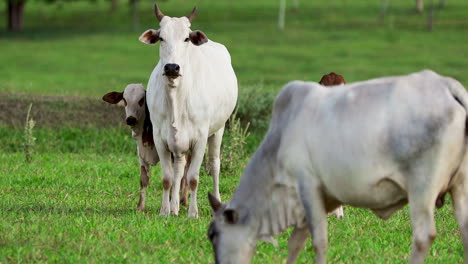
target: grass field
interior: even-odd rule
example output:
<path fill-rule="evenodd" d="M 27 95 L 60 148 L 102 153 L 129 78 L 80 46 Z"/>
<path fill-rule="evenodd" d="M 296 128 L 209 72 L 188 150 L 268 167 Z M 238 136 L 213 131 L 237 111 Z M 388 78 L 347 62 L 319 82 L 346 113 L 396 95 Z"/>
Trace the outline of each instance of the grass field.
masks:
<path fill-rule="evenodd" d="M 24 32 L 12 34 L 5 31 L 4 18 L 0 23 L 0 263 L 213 263 L 212 250 L 205 234 L 211 217 L 206 195 L 212 188 L 211 179 L 202 168 L 200 179 L 199 200 L 200 219 L 186 219 L 187 210 L 183 208 L 180 217 L 158 217 L 161 199 L 160 166 L 153 167 L 146 212 L 134 211 L 138 201 L 139 169 L 134 143 L 127 128 L 122 125 L 119 109 L 99 105 L 100 96 L 111 90 L 121 90 L 129 83 L 145 83 L 158 59 L 158 47 L 144 45 L 137 40 L 142 31 L 158 27 L 152 11 L 152 1 L 140 2 L 141 22 L 138 31 L 133 31 L 126 1 L 114 14 L 109 11 L 110 3 L 103 1 L 94 2 L 82 1 L 49 5 L 39 1 L 27 2 Z M 192 28 L 203 30 L 211 39 L 224 43 L 230 51 L 239 81 L 241 117 L 255 124 L 246 145 L 249 155 L 256 149 L 264 133 L 272 97 L 286 82 L 293 79 L 318 80 L 323 74 L 333 71 L 343 74 L 348 82 L 388 75 L 403 74 L 428 68 L 456 78 L 468 86 L 468 1 L 450 0 L 444 9 L 436 11 L 434 32 L 426 31 L 427 16 L 415 13 L 412 1 L 400 0 L 391 1 L 385 22 L 378 22 L 379 1 L 356 1 L 336 0 L 300 1 L 300 9 L 288 8 L 286 28 L 282 33 L 276 29 L 278 0 L 209 0 L 195 1 L 169 0 L 160 3 L 161 10 L 169 15 L 186 15 L 196 3 L 201 8 Z M 329 263 L 408 263 L 410 254 L 411 229 L 407 207 L 385 223 L 366 210 L 345 207 L 345 220 L 329 218 Z M 464 254 L 450 199 L 443 208 L 436 211 L 438 236 L 431 248 L 426 263 L 462 263 Z M 278 249 L 262 241 L 259 245 L 253 263 L 285 263 L 289 230 L 278 238 Z M 22 128 L 28 103 L 33 101 L 33 116 L 38 122 L 33 134 L 37 138 L 32 164 L 24 161 Z M 222 172 L 220 189 L 223 200 L 229 200 L 237 185 L 248 156 L 239 160 L 235 171 Z M 312 263 L 314 254 L 309 242 L 298 263 Z M 5 9 L 5 1 L 0 1 L 0 9 Z"/>

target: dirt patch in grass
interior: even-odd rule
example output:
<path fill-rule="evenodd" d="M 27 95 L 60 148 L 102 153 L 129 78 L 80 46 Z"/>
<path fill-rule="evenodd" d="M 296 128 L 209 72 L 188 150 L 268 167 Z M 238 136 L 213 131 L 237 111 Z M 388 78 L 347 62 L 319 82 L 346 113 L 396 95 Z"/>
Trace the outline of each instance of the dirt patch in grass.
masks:
<path fill-rule="evenodd" d="M 36 122 L 36 127 L 50 127 L 50 128 L 67 126 L 76 127 L 93 127 L 104 128 L 124 125 L 125 112 L 123 107 L 116 106 L 107 104 L 99 98 L 94 99 L 70 96 L 50 96 L 22 95 L 0 94 L 0 126 L 24 127 L 28 106 L 32 102 L 32 117 Z"/>

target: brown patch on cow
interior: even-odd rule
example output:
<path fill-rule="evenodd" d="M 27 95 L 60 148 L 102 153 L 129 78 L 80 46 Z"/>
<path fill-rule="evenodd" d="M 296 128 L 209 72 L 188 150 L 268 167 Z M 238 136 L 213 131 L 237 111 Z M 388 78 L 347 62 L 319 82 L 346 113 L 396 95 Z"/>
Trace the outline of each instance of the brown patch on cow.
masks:
<path fill-rule="evenodd" d="M 191 179 L 189 183 L 190 187 L 191 190 L 194 191 L 196 190 L 198 184 L 198 180 L 196 179 Z"/>
<path fill-rule="evenodd" d="M 320 81 L 319 83 L 322 85 L 327 86 L 332 86 L 336 85 L 345 84 L 346 83 L 344 78 L 340 75 L 333 72 L 323 76 Z"/>
<path fill-rule="evenodd" d="M 140 171 L 141 169 L 140 186 L 143 188 L 147 187 L 149 185 L 149 181 L 148 172 L 144 166 L 141 166 Z"/>
<path fill-rule="evenodd" d="M 180 204 L 186 207 L 187 205 L 188 189 L 188 185 L 186 179 L 186 177 L 185 174 L 181 181 L 180 187 L 181 193 Z"/>
<path fill-rule="evenodd" d="M 163 179 L 163 186 L 164 190 L 169 190 L 171 186 L 171 180 L 169 179 Z"/>
<path fill-rule="evenodd" d="M 142 139 L 143 145 L 147 147 L 154 148 L 153 129 L 152 122 L 151 122 L 149 110 L 147 105 L 145 102 L 145 117 L 143 125 Z"/>

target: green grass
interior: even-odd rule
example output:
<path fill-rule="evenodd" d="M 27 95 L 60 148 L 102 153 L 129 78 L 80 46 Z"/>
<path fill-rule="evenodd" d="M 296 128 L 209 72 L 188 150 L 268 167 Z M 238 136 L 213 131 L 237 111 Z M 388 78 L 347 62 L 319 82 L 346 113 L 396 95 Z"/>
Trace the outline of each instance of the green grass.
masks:
<path fill-rule="evenodd" d="M 21 153 L 0 153 L 0 263 L 29 263 L 44 262 L 77 263 L 212 263 L 212 249 L 206 237 L 207 227 L 211 218 L 210 210 L 206 196 L 211 189 L 211 180 L 202 169 L 199 193 L 200 219 L 188 219 L 186 209 L 182 209 L 180 217 L 158 217 L 161 195 L 161 177 L 159 167 L 154 168 L 148 193 L 147 213 L 134 211 L 138 198 L 139 181 L 138 176 L 139 166 L 135 155 L 115 152 L 104 155 L 93 153 L 56 153 L 35 155 L 31 164 L 26 164 Z M 408 263 L 411 238 L 411 229 L 408 212 L 406 208 L 384 223 L 369 211 L 345 207 L 345 219 L 341 220 L 331 217 L 329 223 L 329 245 L 328 258 L 330 263 Z M 462 263 L 463 252 L 450 202 L 436 213 L 438 236 L 432 247 L 426 263 Z M 253 263 L 281 263 L 287 258 L 287 238 L 290 231 L 278 237 L 279 248 L 260 242 Z M 232 194 L 238 182 L 240 172 L 233 175 L 223 175 L 220 188 L 222 197 L 226 199 Z M 313 256 L 312 244 L 308 242 L 307 249 L 301 253 L 300 263 L 311 263 Z"/>
<path fill-rule="evenodd" d="M 36 141 L 32 163 L 26 163 L 22 150 L 23 130 L 16 125 L 25 123 L 21 113 L 1 118 L 0 127 L 0 263 L 213 263 L 212 249 L 205 235 L 211 216 L 206 195 L 212 188 L 211 179 L 202 168 L 199 193 L 200 219 L 186 219 L 187 211 L 183 208 L 179 217 L 158 217 L 162 193 L 159 165 L 153 168 L 146 213 L 135 211 L 139 191 L 139 168 L 134 142 L 127 127 L 93 127 L 98 121 L 72 126 L 87 112 L 80 108 L 70 108 L 68 101 L 36 100 L 32 110 L 41 109 L 38 127 L 33 130 Z M 403 74 L 429 68 L 454 77 L 468 86 L 468 2 L 461 0 L 447 1 L 447 7 L 437 12 L 434 32 L 426 32 L 426 14 L 421 15 L 414 13 L 414 3 L 406 0 L 392 0 L 384 23 L 377 23 L 379 1 L 352 1 L 338 0 L 300 1 L 300 10 L 287 9 L 286 31 L 281 32 L 276 29 L 278 0 L 208 0 L 196 1 L 170 0 L 159 3 L 164 13 L 171 15 L 184 16 L 196 4 L 201 8 L 192 28 L 203 30 L 211 39 L 224 43 L 230 50 L 241 90 L 239 115 L 256 129 L 248 139 L 247 153 L 253 153 L 261 140 L 268 122 L 269 103 L 283 84 L 292 79 L 319 80 L 322 75 L 331 71 L 339 72 L 349 82 L 387 75 Z M 144 0 L 140 6 L 141 20 L 139 30 L 133 32 L 126 2 L 114 13 L 109 13 L 109 3 L 105 1 L 92 2 L 84 1 L 47 5 L 39 1 L 27 2 L 24 32 L 14 34 L 4 31 L 5 19 L 0 20 L 0 94 L 10 93 L 27 101 L 37 95 L 74 95 L 99 99 L 105 92 L 123 89 L 127 83 L 145 83 L 158 59 L 158 47 L 145 46 L 136 39 L 145 29 L 158 27 L 151 8 L 152 1 Z M 329 249 L 327 254 L 329 263 L 408 263 L 410 254 L 411 229 L 407 207 L 385 222 L 380 220 L 369 211 L 345 207 L 345 220 L 329 219 Z M 436 212 L 438 236 L 431 248 L 426 263 L 463 263 L 463 249 L 451 204 L 448 200 L 446 206 Z M 280 247 L 260 242 L 253 263 L 285 263 L 289 230 L 277 238 Z M 228 200 L 237 186 L 242 170 L 222 173 L 220 187 L 222 199 Z M 298 263 L 311 263 L 314 255 L 309 241 L 306 248 Z M 100 116 L 105 123 L 109 116 L 98 113 L 86 117 L 92 120 Z M 77 112 L 65 126 L 60 124 L 68 114 Z M 53 113 L 57 120 L 44 121 L 48 113 Z M 238 164 L 241 169 L 248 160 L 248 156 Z M 0 10 L 5 8 L 5 1 L 0 1 Z M 89 111 L 98 111 L 99 107 L 91 106 Z M 9 117 L 18 120 L 9 122 L 4 123 Z M 0 98 L 0 110 L 5 99 Z"/>

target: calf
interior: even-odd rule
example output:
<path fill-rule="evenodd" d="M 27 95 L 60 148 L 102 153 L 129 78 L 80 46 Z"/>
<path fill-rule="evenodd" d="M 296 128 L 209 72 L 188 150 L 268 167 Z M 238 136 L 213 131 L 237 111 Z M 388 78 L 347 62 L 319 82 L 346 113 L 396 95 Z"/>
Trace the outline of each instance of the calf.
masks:
<path fill-rule="evenodd" d="M 308 237 L 312 234 L 316 263 L 326 264 L 327 234 L 327 213 L 344 204 L 356 207 L 368 208 L 384 220 L 408 203 L 413 231 L 411 264 L 422 264 L 436 235 L 434 216 L 435 206 L 447 192 L 451 194 L 464 245 L 465 260 L 468 264 L 468 177 L 467 132 L 468 95 L 464 87 L 456 80 L 441 76 L 431 71 L 424 71 L 404 76 L 383 78 L 346 85 L 342 88 L 330 89 L 316 83 L 294 81 L 285 86 L 276 99 L 269 129 L 262 143 L 251 159 L 230 202 L 223 204 L 211 194 L 208 199 L 216 215 L 207 233 L 213 246 L 216 263 L 249 263 L 258 240 L 279 234 L 291 226 L 295 227 L 289 242 L 288 263 L 295 263 Z"/>
<path fill-rule="evenodd" d="M 125 106 L 126 118 L 126 124 L 130 126 L 132 130 L 132 137 L 136 140 L 140 166 L 140 198 L 138 203 L 137 210 L 145 210 L 146 194 L 146 189 L 149 183 L 150 173 L 150 166 L 155 166 L 160 160 L 153 142 L 152 126 L 146 101 L 146 92 L 142 84 L 130 84 L 125 88 L 124 92 L 111 92 L 104 95 L 102 99 L 111 104 L 122 104 Z M 181 184 L 182 189 L 181 204 L 186 205 L 188 189 L 186 185 L 185 177 L 184 177 Z"/>

